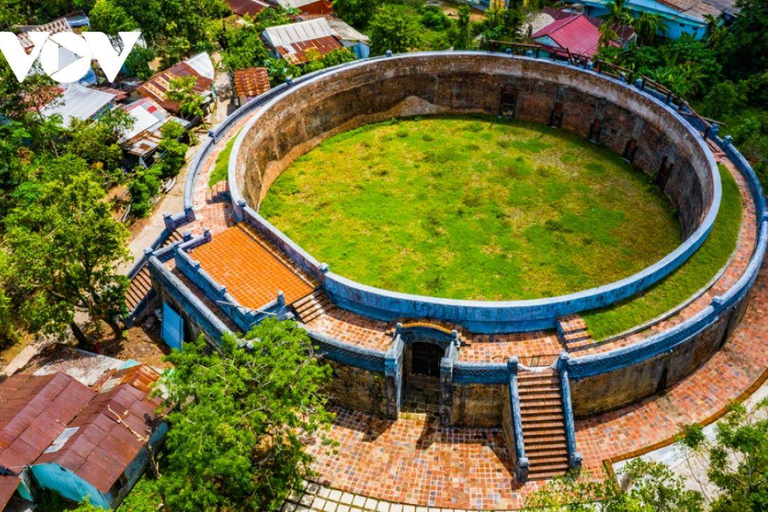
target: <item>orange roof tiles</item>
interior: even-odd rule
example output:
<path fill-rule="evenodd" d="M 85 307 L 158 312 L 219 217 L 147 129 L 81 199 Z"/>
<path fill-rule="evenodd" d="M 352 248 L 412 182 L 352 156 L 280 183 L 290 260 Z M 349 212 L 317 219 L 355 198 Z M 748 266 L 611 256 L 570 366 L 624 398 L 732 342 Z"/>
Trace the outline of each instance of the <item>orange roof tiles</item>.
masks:
<path fill-rule="evenodd" d="M 214 237 L 212 241 L 197 248 L 192 253 L 192 258 L 200 262 L 203 269 L 216 281 L 227 288 L 228 292 L 244 307 L 257 310 L 275 299 L 279 290 L 285 294 L 286 303 L 290 304 L 312 292 L 315 287 L 282 261 L 267 247 L 258 241 L 242 227 L 237 225 L 222 232 Z"/>

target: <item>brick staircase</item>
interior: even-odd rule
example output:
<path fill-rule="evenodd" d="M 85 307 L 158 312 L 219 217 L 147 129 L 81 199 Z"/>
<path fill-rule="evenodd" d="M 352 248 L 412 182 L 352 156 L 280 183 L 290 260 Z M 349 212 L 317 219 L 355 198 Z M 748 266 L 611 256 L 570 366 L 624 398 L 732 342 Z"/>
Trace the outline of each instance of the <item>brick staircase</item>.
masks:
<path fill-rule="evenodd" d="M 577 314 L 573 314 L 558 319 L 557 324 L 557 332 L 559 338 L 569 351 L 585 348 L 592 344 L 592 339 L 587 326 L 583 318 Z"/>
<path fill-rule="evenodd" d="M 292 306 L 298 318 L 302 323 L 306 324 L 320 316 L 335 309 L 335 306 L 325 294 L 322 289 L 318 288 L 312 293 L 293 303 Z"/>
<path fill-rule="evenodd" d="M 546 479 L 565 474 L 569 468 L 569 461 L 565 425 L 564 409 L 557 372 L 553 368 L 540 372 L 522 371 L 518 373 L 518 386 L 520 398 L 524 449 L 530 465 L 529 480 Z"/>
<path fill-rule="evenodd" d="M 225 202 L 231 200 L 228 181 L 224 180 L 214 185 L 214 186 L 207 190 L 206 199 L 206 203 L 211 204 L 209 203 Z"/>
<path fill-rule="evenodd" d="M 126 306 L 129 313 L 133 313 L 138 305 L 147 295 L 152 287 L 149 270 L 145 264 L 133 278 L 130 283 L 126 293 Z M 183 239 L 182 235 L 175 229 L 164 243 L 163 247 L 167 246 Z"/>

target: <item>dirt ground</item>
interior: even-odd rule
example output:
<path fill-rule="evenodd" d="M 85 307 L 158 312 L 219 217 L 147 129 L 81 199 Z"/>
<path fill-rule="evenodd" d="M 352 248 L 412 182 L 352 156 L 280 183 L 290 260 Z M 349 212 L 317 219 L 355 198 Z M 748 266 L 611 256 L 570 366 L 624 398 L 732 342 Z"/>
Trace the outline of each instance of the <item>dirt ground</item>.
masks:
<path fill-rule="evenodd" d="M 100 337 L 93 331 L 86 333 L 88 337 L 99 341 L 99 344 L 94 346 L 92 350 L 103 355 L 123 360 L 131 359 L 160 369 L 169 368 L 170 364 L 162 361 L 163 356 L 169 353 L 170 349 L 162 340 L 160 334 L 160 323 L 151 315 L 145 322 L 124 331 L 122 339 L 116 340 L 108 328 L 103 329 Z"/>
<path fill-rule="evenodd" d="M 430 0 L 427 4 L 438 6 L 449 18 L 458 18 L 458 10 L 459 6 L 456 4 L 445 2 L 438 0 Z M 470 22 L 477 22 L 482 21 L 485 17 L 484 12 L 478 9 L 472 8 L 470 16 Z"/>

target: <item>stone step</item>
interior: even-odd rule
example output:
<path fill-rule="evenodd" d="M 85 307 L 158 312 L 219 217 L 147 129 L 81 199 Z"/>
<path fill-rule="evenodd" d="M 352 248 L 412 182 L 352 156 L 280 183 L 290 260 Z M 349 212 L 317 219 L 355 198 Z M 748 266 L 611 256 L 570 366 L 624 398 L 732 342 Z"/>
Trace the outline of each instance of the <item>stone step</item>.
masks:
<path fill-rule="evenodd" d="M 558 422 L 563 422 L 563 415 L 561 411 L 555 411 L 553 407 L 553 412 L 548 414 L 537 414 L 529 411 L 528 414 L 524 414 L 522 420 L 524 425 L 529 424 L 541 423 Z"/>
<path fill-rule="evenodd" d="M 530 467 L 529 480 L 540 480 L 551 479 L 555 477 L 564 475 L 568 470 L 568 463 L 560 464 L 550 465 L 539 468 Z"/>
<path fill-rule="evenodd" d="M 520 390 L 520 395 L 521 399 L 526 401 L 531 402 L 543 400 L 556 400 L 560 399 L 560 395 L 559 390 L 548 389 L 539 391 L 532 391 L 525 389 L 527 390 Z"/>
<path fill-rule="evenodd" d="M 523 426 L 523 432 L 527 434 L 528 432 L 532 432 L 536 429 L 563 429 L 564 425 L 561 418 L 557 419 L 559 420 L 542 422 L 541 420 L 537 422 L 533 421 L 524 419 L 522 422 Z"/>
<path fill-rule="evenodd" d="M 553 407 L 562 408 L 562 400 L 559 396 L 557 400 L 538 400 L 534 402 L 529 402 L 521 400 L 521 409 L 526 410 L 530 410 L 548 408 Z"/>
<path fill-rule="evenodd" d="M 536 446 L 543 446 L 548 449 L 552 448 L 553 449 L 561 445 L 566 447 L 566 438 L 565 431 L 559 434 L 531 436 L 524 433 L 524 445 L 526 453 L 530 451 L 534 451 Z"/>
<path fill-rule="evenodd" d="M 534 446 L 530 453 L 526 452 L 526 457 L 533 458 L 567 458 L 567 449 L 565 446 L 561 447 L 556 447 L 548 448 L 540 446 Z"/>

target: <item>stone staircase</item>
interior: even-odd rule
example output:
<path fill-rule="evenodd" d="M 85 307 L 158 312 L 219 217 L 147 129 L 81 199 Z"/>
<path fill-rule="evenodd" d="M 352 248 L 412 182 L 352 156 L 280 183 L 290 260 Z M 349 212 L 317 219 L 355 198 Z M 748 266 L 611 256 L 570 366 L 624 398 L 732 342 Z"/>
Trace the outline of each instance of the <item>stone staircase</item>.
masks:
<path fill-rule="evenodd" d="M 517 376 L 521 410 L 523 439 L 525 455 L 530 461 L 529 480 L 547 479 L 564 474 L 569 470 L 569 459 L 565 425 L 564 409 L 557 372 L 553 368 L 538 372 L 520 371 Z"/>
<path fill-rule="evenodd" d="M 131 280 L 126 293 L 126 307 L 129 314 L 132 314 L 140 303 L 147 295 L 152 287 L 149 270 L 145 263 L 142 267 Z M 165 247 L 183 239 L 182 233 L 175 229 L 161 247 Z"/>
<path fill-rule="evenodd" d="M 318 317 L 335 309 L 335 305 L 329 299 L 322 289 L 318 288 L 315 291 L 292 304 L 295 314 L 302 323 L 307 324 Z"/>
<path fill-rule="evenodd" d="M 592 339 L 585 322 L 581 315 L 573 314 L 558 319 L 557 324 L 557 329 L 558 337 L 565 346 L 568 351 L 586 348 L 592 344 Z"/>
<path fill-rule="evenodd" d="M 216 184 L 212 188 L 207 189 L 206 196 L 206 203 L 211 204 L 209 203 L 226 202 L 231 201 L 231 197 L 229 189 L 229 185 L 227 179 Z"/>

